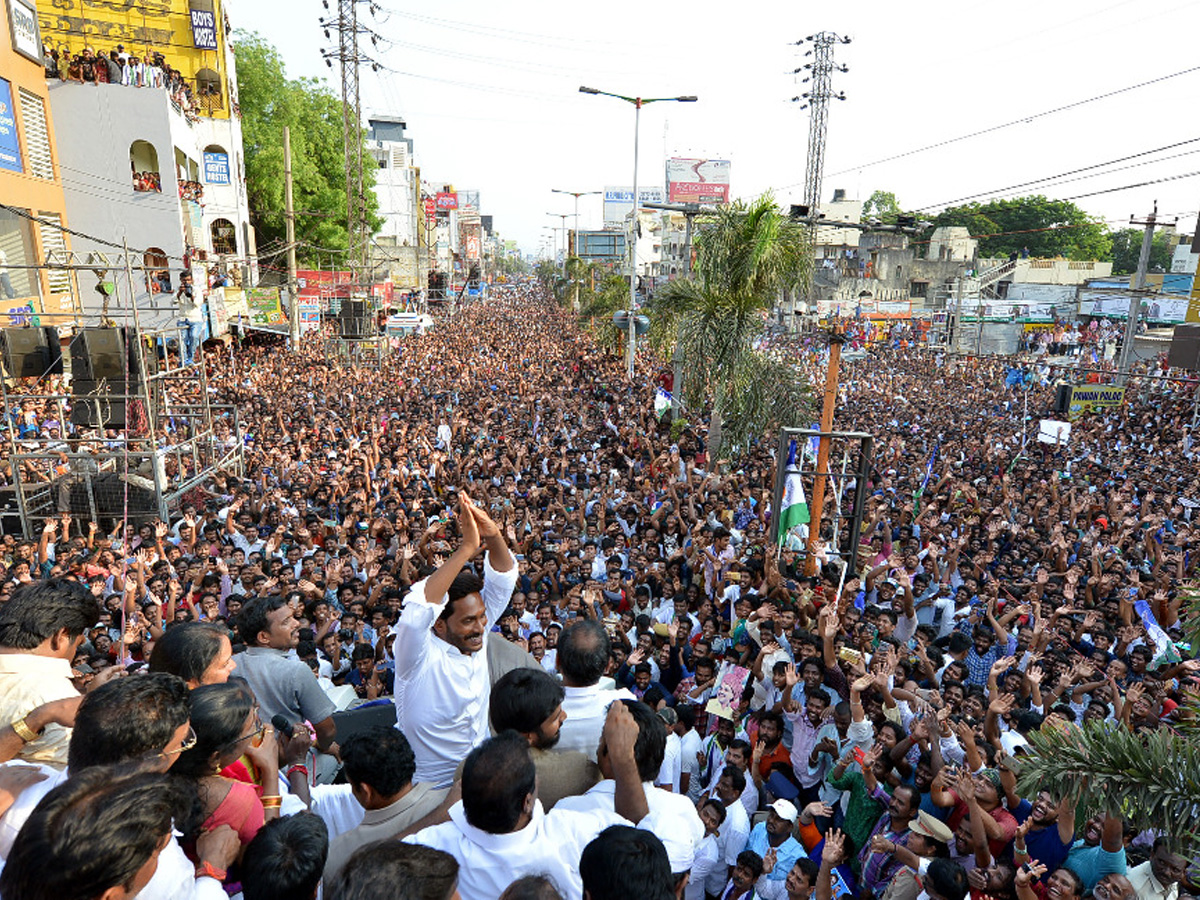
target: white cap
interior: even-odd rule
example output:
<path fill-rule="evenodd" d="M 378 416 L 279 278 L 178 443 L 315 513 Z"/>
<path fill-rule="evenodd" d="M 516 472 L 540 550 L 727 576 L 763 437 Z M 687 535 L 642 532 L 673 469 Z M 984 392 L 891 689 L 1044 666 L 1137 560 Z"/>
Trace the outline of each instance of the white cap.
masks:
<path fill-rule="evenodd" d="M 793 824 L 797 822 L 799 813 L 795 805 L 788 800 L 780 799 L 770 805 L 769 809 L 775 812 L 779 817 L 788 821 Z"/>

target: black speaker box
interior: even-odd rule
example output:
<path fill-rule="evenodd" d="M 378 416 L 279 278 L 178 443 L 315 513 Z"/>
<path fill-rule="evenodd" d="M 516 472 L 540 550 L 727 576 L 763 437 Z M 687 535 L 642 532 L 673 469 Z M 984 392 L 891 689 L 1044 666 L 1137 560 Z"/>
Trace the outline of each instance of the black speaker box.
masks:
<path fill-rule="evenodd" d="M 23 378 L 39 378 L 51 374 L 61 374 L 63 370 L 61 347 L 57 327 L 24 327 L 3 329 L 1 347 L 5 371 L 12 377 Z"/>
<path fill-rule="evenodd" d="M 1176 326 L 1168 352 L 1167 362 L 1169 366 L 1190 371 L 1200 371 L 1200 324 L 1181 324 Z"/>

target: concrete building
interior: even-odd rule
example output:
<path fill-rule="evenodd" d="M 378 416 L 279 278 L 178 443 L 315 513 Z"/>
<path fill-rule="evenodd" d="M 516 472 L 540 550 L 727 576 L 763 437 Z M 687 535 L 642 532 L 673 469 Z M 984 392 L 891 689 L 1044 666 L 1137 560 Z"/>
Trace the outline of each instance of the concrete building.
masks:
<path fill-rule="evenodd" d="M 378 213 L 384 223 L 373 239 L 372 258 L 375 268 L 375 281 L 391 280 L 396 289 L 418 289 L 425 285 L 429 262 L 423 239 L 420 169 L 414 163 L 413 140 L 405 135 L 406 122 L 400 117 L 379 115 L 368 118 L 368 149 L 377 166 L 374 190 L 378 201 Z"/>
<path fill-rule="evenodd" d="M 67 271 L 37 268 L 52 251 L 67 251 L 72 241 L 59 227 L 69 223 L 61 176 L 62 171 L 43 67 L 36 6 L 33 0 L 3 0 L 0 4 L 0 200 L 18 211 L 0 210 L 0 325 L 11 326 L 29 324 L 33 316 L 42 316 L 46 325 L 66 324 L 75 307 L 73 296 L 74 277 Z"/>
<path fill-rule="evenodd" d="M 133 290 L 140 306 L 156 307 L 160 318 L 172 318 L 161 298 L 174 294 L 180 273 L 189 265 L 198 286 L 215 270 L 229 274 L 235 283 L 255 284 L 257 277 L 256 247 L 250 224 L 244 172 L 242 134 L 228 4 L 219 0 L 169 0 L 135 9 L 113 4 L 85 4 L 77 16 L 41 13 L 42 40 L 69 56 L 91 47 L 97 55 L 117 51 L 146 62 L 122 68 L 123 83 L 51 79 L 48 89 L 62 164 L 66 206 L 75 230 L 140 251 L 146 272 L 135 272 Z M 112 248 L 80 236 L 73 249 L 117 254 Z M 86 311 L 94 311 L 101 298 L 85 283 L 79 292 Z M 125 291 L 123 270 L 114 271 L 119 292 Z"/>

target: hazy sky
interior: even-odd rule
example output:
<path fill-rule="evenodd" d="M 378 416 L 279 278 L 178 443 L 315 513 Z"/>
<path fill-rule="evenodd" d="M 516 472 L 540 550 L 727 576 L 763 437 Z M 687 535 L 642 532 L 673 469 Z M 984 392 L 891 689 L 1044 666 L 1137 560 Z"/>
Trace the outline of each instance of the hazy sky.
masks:
<path fill-rule="evenodd" d="M 625 95 L 662 96 L 696 94 L 697 104 L 654 104 L 642 109 L 640 179 L 662 183 L 664 158 L 675 155 L 730 159 L 733 195 L 748 198 L 772 188 L 782 204 L 801 199 L 809 118 L 790 99 L 804 89 L 791 71 L 807 61 L 793 42 L 823 28 L 851 36 L 852 44 L 837 47 L 837 60 L 851 68 L 833 82 L 848 98 L 831 106 L 824 197 L 839 187 L 864 200 L 876 189 L 892 190 L 907 209 L 940 205 L 1089 167 L 1086 171 L 1001 194 L 1041 193 L 1074 201 L 1115 226 L 1149 211 L 1154 201 L 1190 233 L 1200 207 L 1200 1 L 1099 0 L 863 2 L 842 4 L 730 2 L 565 4 L 519 0 L 428 3 L 380 0 L 373 18 L 364 0 L 359 14 L 381 37 L 373 57 L 385 68 L 361 75 L 364 112 L 403 115 L 423 176 L 481 192 L 481 205 L 501 234 L 533 252 L 561 221 L 546 212 L 573 212 L 573 199 L 550 193 L 552 188 L 581 191 L 631 183 L 634 109 L 621 101 L 577 93 L 582 84 Z M 259 32 L 281 49 L 291 75 L 322 76 L 340 91 L 339 74 L 324 65 L 321 0 L 229 0 L 233 26 Z M 1194 67 L 1198 70 L 1049 115 L 1041 113 Z M 1014 121 L 1017 125 L 875 165 L 876 161 Z M 580 200 L 580 227 L 601 226 L 601 197 Z M 1175 176 L 1176 180 L 1087 197 L 1079 195 Z"/>

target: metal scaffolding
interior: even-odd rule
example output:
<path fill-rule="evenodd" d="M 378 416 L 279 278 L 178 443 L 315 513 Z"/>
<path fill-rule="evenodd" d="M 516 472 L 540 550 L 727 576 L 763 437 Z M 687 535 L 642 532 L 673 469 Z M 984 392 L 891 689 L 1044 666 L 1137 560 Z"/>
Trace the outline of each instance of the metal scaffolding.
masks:
<path fill-rule="evenodd" d="M 42 313 L 16 331 L 55 328 L 61 343 L 50 354 L 61 353 L 61 375 L 47 370 L 27 378 L 4 370 L 0 383 L 8 427 L 7 456 L 23 535 L 36 537 L 43 522 L 66 513 L 109 531 L 124 519 L 136 525 L 176 514 L 185 501 L 221 471 L 240 478 L 244 472 L 242 429 L 235 406 L 212 403 L 202 349 L 197 343 L 193 362 L 184 362 L 185 333 L 176 308 L 133 303 L 135 270 L 143 280 L 151 276 L 137 253 L 107 254 L 104 268 L 122 268 L 126 276 L 125 302 L 113 297 L 99 313 Z M 71 357 L 86 357 L 87 340 L 99 332 L 122 351 L 122 378 L 77 379 Z M 61 253 L 46 265 L 67 271 L 96 270 L 98 260 Z M 27 415 L 39 426 L 27 427 Z"/>

